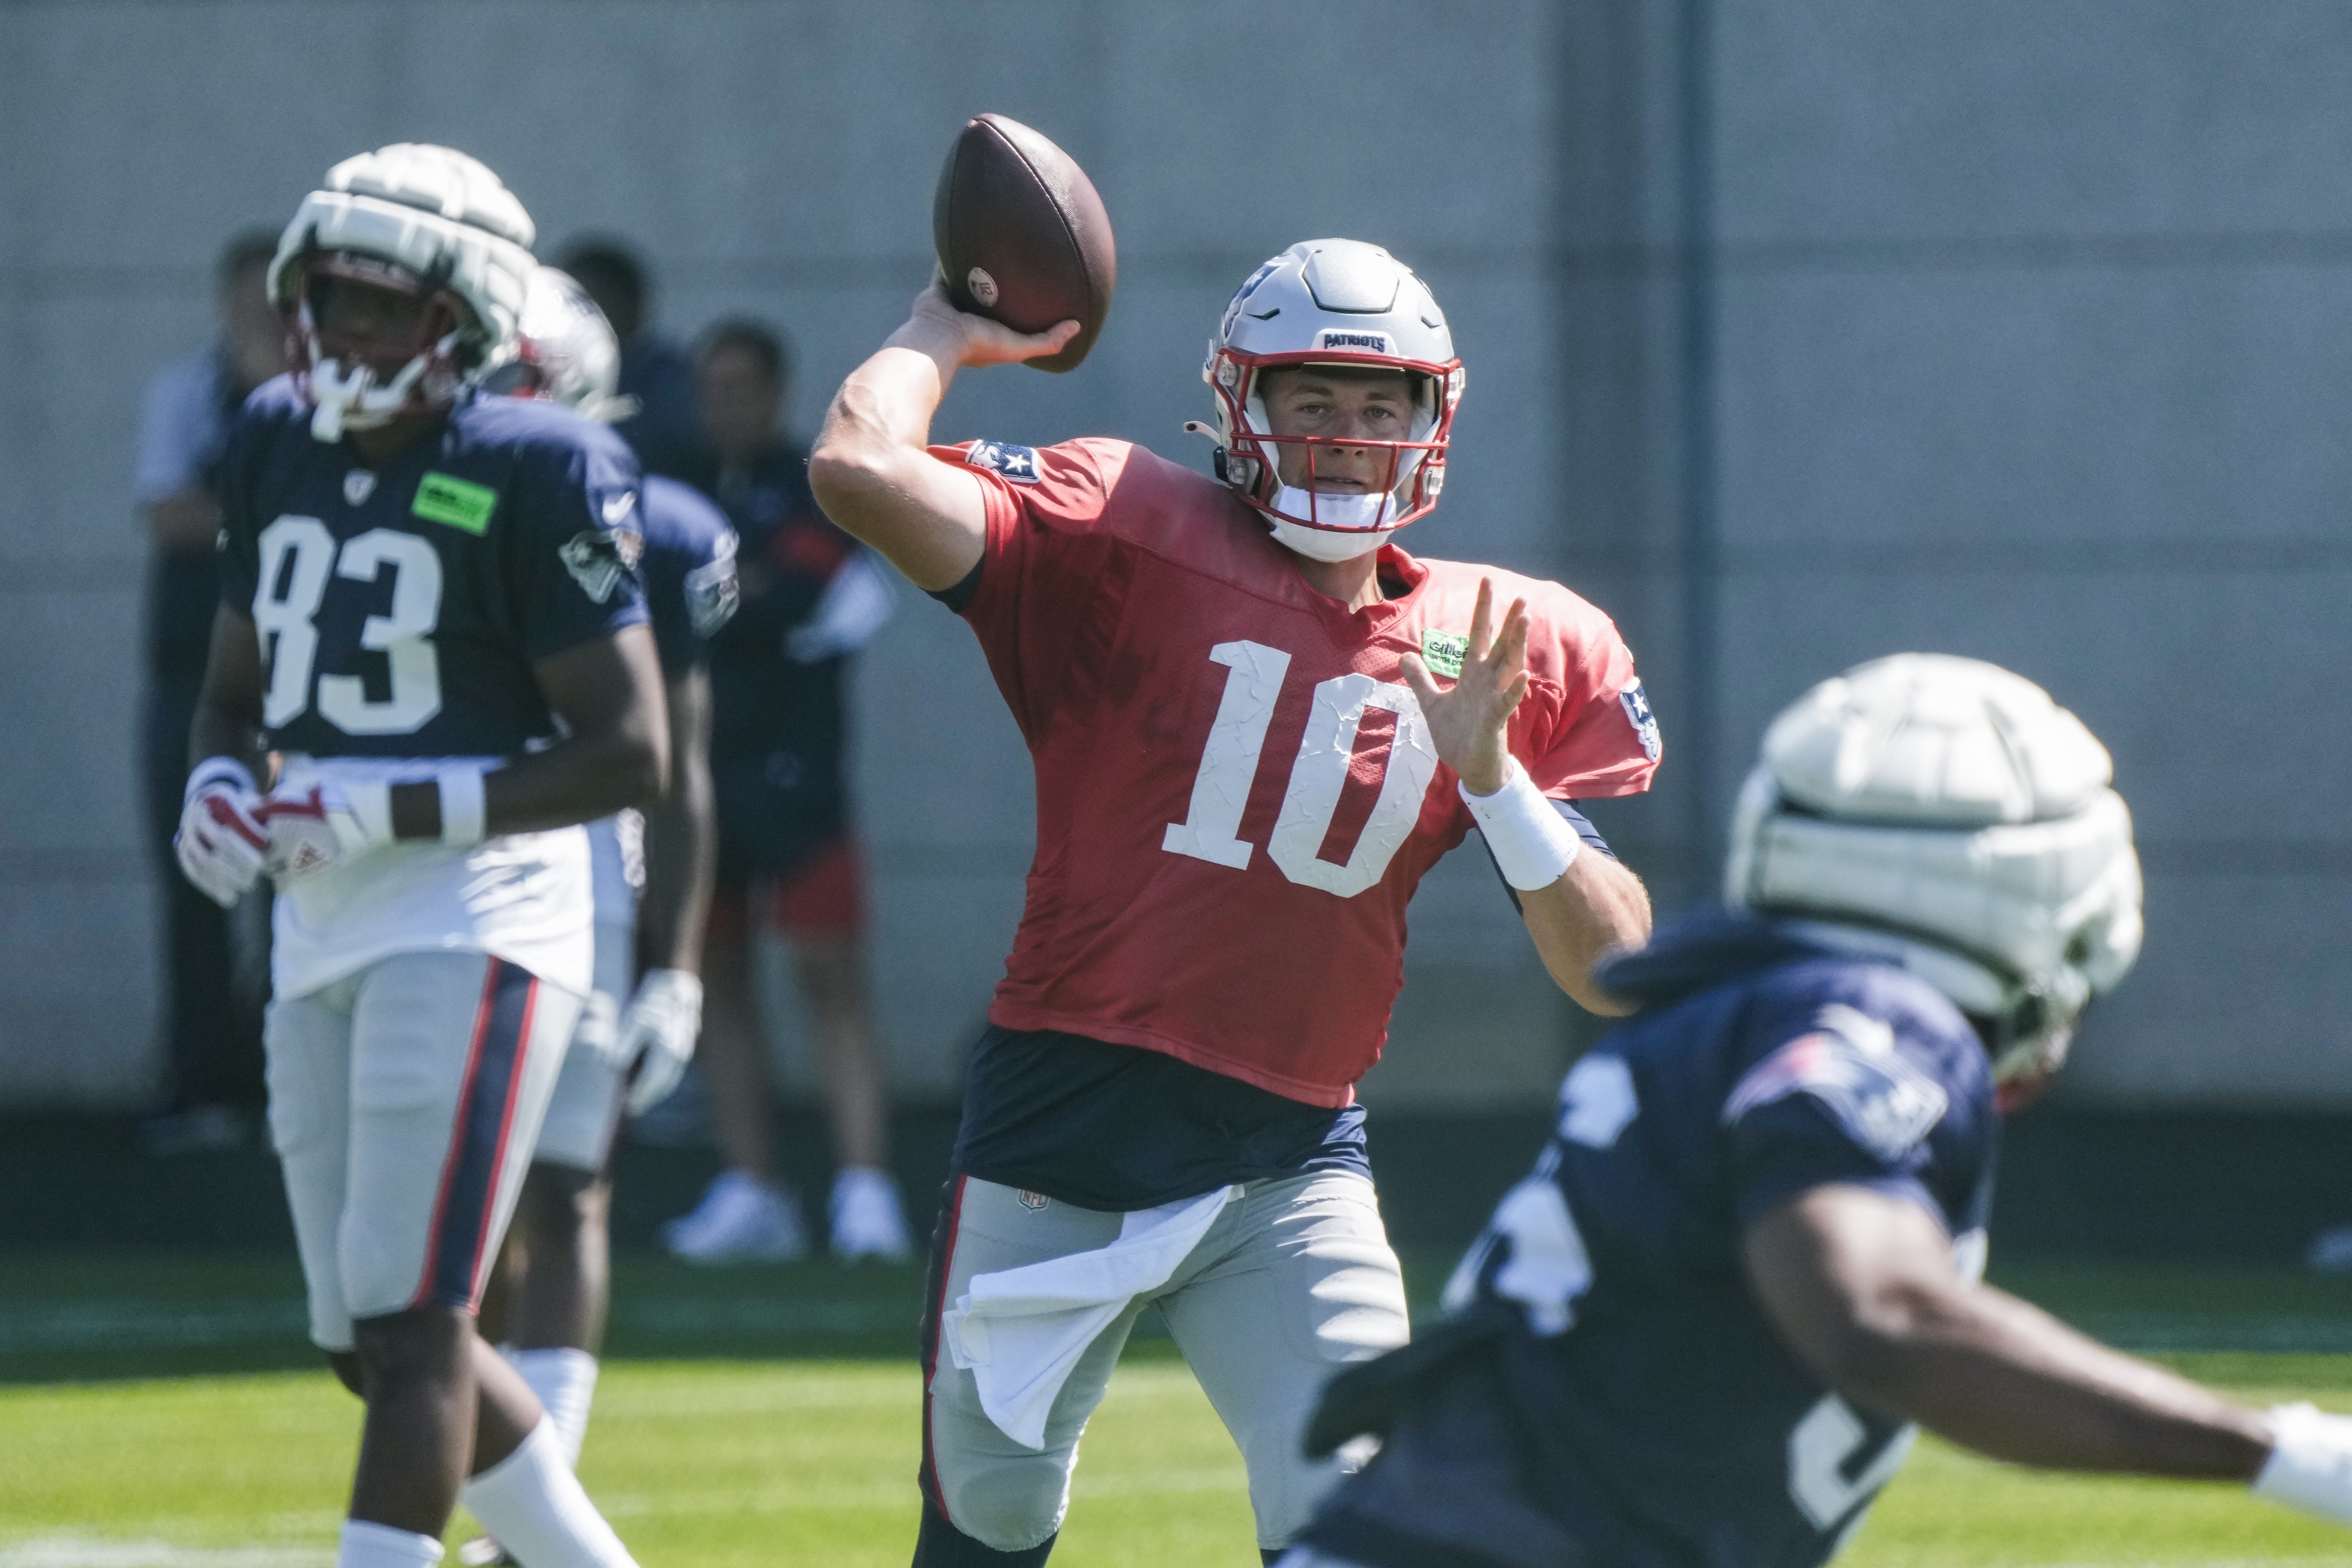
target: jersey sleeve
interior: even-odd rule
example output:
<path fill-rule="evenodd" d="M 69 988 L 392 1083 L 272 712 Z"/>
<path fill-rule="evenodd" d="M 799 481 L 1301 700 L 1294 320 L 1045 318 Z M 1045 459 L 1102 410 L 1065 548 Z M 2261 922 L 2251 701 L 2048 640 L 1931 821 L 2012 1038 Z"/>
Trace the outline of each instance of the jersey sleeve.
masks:
<path fill-rule="evenodd" d="M 674 679 L 707 661 L 711 639 L 732 619 L 740 602 L 738 536 L 716 506 L 684 483 L 647 475 L 642 494 L 646 542 L 643 571 L 649 617 L 665 677 Z"/>
<path fill-rule="evenodd" d="M 607 429 L 583 423 L 574 440 L 540 442 L 516 467 L 510 514 L 518 632 L 526 657 L 535 660 L 648 620 L 640 570 L 644 547 L 640 473 L 633 452 Z"/>
<path fill-rule="evenodd" d="M 1766 1047 L 1742 1072 L 1721 1107 L 1720 1119 L 1729 1137 L 1737 1218 L 1741 1229 L 1779 1203 L 1811 1187 L 1832 1184 L 1862 1186 L 1921 1206 L 1957 1236 L 1962 1218 L 1937 1196 L 1954 1186 L 1930 1166 L 1969 1157 L 1954 1142 L 1973 1143 L 1980 1124 L 1969 1102 L 1969 1086 L 1953 1081 L 1936 1065 L 1945 1055 L 1930 1042 L 1903 1039 L 1903 1027 L 1835 1005 L 1758 1021 Z"/>
<path fill-rule="evenodd" d="M 1525 765 L 1540 791 L 1559 800 L 1609 798 L 1646 791 L 1663 754 L 1658 727 L 1635 670 L 1632 653 L 1609 619 L 1580 602 L 1573 612 L 1546 613 L 1531 630 L 1530 666 L 1557 683 L 1560 697 L 1543 734 L 1529 737 L 1536 753 Z"/>
<path fill-rule="evenodd" d="M 959 611 L 980 640 L 997 682 L 1024 735 L 1032 737 L 1058 701 L 1071 670 L 1072 653 L 1087 622 L 1087 612 L 1098 599 L 1103 571 L 1117 547 L 1103 528 L 1110 488 L 1104 471 L 1105 442 L 1078 441 L 1040 450 L 989 441 L 930 449 L 934 459 L 970 469 L 982 483 L 986 508 L 986 535 L 976 585 Z"/>
<path fill-rule="evenodd" d="M 255 514 L 254 477 L 257 448 L 266 443 L 267 427 L 250 403 L 232 423 L 220 471 L 223 527 L 218 540 L 220 601 L 243 615 L 251 615 L 258 581 L 257 538 L 260 524 Z"/>

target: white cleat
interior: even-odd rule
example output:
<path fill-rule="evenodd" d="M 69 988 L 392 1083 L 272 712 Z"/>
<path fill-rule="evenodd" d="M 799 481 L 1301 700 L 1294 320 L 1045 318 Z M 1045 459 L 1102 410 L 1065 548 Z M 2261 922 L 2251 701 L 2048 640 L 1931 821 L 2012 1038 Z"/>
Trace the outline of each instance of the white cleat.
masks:
<path fill-rule="evenodd" d="M 895 1185 L 883 1171 L 868 1167 L 846 1167 L 839 1172 L 832 1191 L 829 1207 L 831 1252 L 836 1260 L 844 1262 L 870 1259 L 903 1263 L 912 1258 L 911 1241 Z"/>
<path fill-rule="evenodd" d="M 747 1261 L 784 1262 L 801 1260 L 807 1254 L 807 1238 L 795 1203 L 790 1194 L 740 1171 L 730 1170 L 716 1177 L 693 1212 L 667 1223 L 662 1228 L 663 1241 L 671 1254 L 688 1261 L 708 1263 Z"/>

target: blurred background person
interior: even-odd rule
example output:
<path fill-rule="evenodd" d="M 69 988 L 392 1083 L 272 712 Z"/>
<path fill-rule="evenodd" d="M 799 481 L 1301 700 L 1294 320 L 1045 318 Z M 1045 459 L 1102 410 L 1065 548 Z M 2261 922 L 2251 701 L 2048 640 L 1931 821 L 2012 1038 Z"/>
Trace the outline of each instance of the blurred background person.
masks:
<path fill-rule="evenodd" d="M 686 478 L 701 465 L 704 444 L 697 409 L 694 368 L 688 354 L 653 327 L 654 291 L 650 270 L 635 249 L 608 235 L 584 235 L 571 241 L 556 265 L 582 286 L 602 310 L 621 342 L 619 396 L 635 401 L 637 411 L 614 426 L 635 449 L 645 472 Z"/>
<path fill-rule="evenodd" d="M 911 1251 L 898 1196 L 887 1172 L 886 1083 L 866 975 L 864 872 L 851 826 L 846 775 L 846 678 L 849 658 L 890 614 L 890 590 L 870 556 L 820 512 L 806 486 L 805 450 L 783 433 L 790 366 L 782 335 L 756 319 L 719 321 L 703 335 L 696 364 L 700 417 L 709 446 L 690 480 L 719 502 L 740 536 L 740 609 L 713 641 L 711 769 L 719 819 L 719 856 L 704 962 L 706 1001 L 701 1052 L 715 1134 L 727 1166 L 694 1211 L 664 1228 L 669 1249 L 693 1260 L 800 1257 L 808 1246 L 795 1196 L 777 1177 L 773 1149 L 772 1075 L 754 982 L 756 942 L 764 925 L 782 937 L 811 1027 L 838 1170 L 829 1201 L 830 1246 L 837 1258 L 905 1259 Z"/>
<path fill-rule="evenodd" d="M 150 847 L 160 856 L 166 986 L 161 1010 L 167 1066 L 163 1103 L 139 1128 L 142 1147 L 159 1155 L 225 1148 L 240 1144 L 264 1102 L 260 1023 L 267 995 L 267 894 L 254 895 L 226 912 L 179 875 L 171 843 L 181 816 L 189 731 L 200 690 L 219 588 L 215 545 L 222 524 L 217 476 L 231 421 L 249 392 L 284 369 L 286 328 L 266 293 L 265 277 L 278 243 L 274 230 L 238 233 L 223 247 L 215 269 L 216 340 L 210 347 L 158 369 L 144 388 L 137 433 L 133 488 L 152 541 L 145 602 L 142 770 Z"/>

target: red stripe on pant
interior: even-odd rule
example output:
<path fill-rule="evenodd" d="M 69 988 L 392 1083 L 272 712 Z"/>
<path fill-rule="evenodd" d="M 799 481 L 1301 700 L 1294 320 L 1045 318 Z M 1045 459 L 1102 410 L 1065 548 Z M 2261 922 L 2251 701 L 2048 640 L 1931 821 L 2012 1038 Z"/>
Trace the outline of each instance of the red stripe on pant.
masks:
<path fill-rule="evenodd" d="M 955 1250 L 960 1233 L 961 1207 L 969 1177 L 960 1174 L 950 1177 L 950 1188 L 943 1207 L 944 1221 L 935 1249 L 940 1277 L 931 1303 L 924 1362 L 925 1383 L 923 1405 L 923 1462 L 918 1481 L 942 1519 L 953 1525 L 940 1483 L 933 1437 L 931 1385 L 937 1371 Z"/>
<path fill-rule="evenodd" d="M 423 1272 L 411 1307 L 435 1303 L 474 1309 L 478 1303 L 503 1169 L 537 998 L 538 981 L 529 971 L 492 956 L 475 1019 L 448 1150 L 436 1195 Z"/>

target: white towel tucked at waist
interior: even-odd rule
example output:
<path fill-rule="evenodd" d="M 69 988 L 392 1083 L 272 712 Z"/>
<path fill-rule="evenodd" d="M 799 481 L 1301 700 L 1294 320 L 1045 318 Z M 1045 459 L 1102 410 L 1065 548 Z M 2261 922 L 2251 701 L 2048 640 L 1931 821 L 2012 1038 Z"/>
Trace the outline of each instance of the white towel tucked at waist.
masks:
<path fill-rule="evenodd" d="M 1045 1423 L 1054 1401 L 1084 1351 L 1137 1295 L 1165 1283 L 1224 1207 L 1243 1189 L 1234 1184 L 1210 1194 L 1124 1215 L 1119 1239 L 1107 1247 L 971 1278 L 966 1293 L 942 1317 L 941 1333 L 956 1367 L 972 1370 L 982 1408 L 1002 1431 L 1026 1448 L 1043 1450 Z"/>

